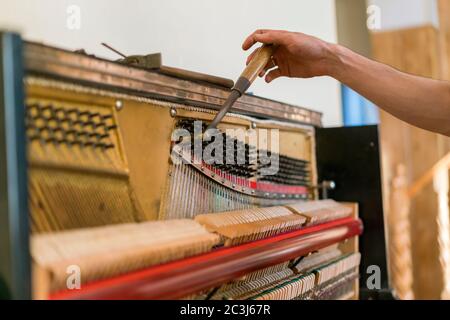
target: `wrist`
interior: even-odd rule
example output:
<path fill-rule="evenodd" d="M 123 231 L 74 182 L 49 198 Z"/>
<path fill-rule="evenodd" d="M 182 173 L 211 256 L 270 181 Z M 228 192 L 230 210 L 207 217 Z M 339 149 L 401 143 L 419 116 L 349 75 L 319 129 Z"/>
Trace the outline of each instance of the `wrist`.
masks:
<path fill-rule="evenodd" d="M 325 71 L 327 75 L 339 80 L 342 76 L 342 72 L 344 68 L 343 57 L 344 56 L 343 49 L 344 48 L 337 44 L 328 43 L 325 49 L 325 59 L 324 57 L 325 65 Z"/>

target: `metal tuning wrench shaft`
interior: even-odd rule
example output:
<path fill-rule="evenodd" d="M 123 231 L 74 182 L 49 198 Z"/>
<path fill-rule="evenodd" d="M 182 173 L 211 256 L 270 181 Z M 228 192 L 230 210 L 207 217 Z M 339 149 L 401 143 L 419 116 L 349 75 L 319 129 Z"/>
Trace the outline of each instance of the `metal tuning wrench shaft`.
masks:
<path fill-rule="evenodd" d="M 235 84 L 231 90 L 230 94 L 228 98 L 223 105 L 215 117 L 206 129 L 214 129 L 220 122 L 236 101 L 240 96 L 244 94 L 258 75 L 264 68 L 270 60 L 274 50 L 274 45 L 262 45 L 258 50 L 253 58 L 243 71 Z"/>

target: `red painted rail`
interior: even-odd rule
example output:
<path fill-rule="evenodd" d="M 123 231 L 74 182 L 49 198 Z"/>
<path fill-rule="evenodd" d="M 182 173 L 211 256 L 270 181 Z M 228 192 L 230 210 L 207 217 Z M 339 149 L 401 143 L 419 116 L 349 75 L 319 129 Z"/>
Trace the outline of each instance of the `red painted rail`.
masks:
<path fill-rule="evenodd" d="M 199 255 L 148 268 L 119 276 L 86 284 L 80 290 L 67 290 L 51 294 L 50 299 L 177 299 L 210 288 L 214 287 L 257 270 L 290 260 L 362 233 L 362 223 L 360 219 L 346 218 L 318 225 L 313 226 L 236 246 L 223 248 Z"/>

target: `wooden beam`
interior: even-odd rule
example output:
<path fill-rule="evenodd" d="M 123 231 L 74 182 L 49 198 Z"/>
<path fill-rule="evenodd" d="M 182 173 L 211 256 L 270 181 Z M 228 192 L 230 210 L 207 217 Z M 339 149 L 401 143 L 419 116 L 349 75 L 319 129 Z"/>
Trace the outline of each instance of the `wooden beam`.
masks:
<path fill-rule="evenodd" d="M 432 184 L 428 183 L 412 200 L 409 216 L 397 215 L 399 208 L 389 206 L 385 212 L 389 220 L 397 226 L 410 220 L 411 238 L 411 246 L 413 263 L 413 277 L 414 297 L 420 299 L 440 299 L 444 283 L 442 266 L 439 261 L 441 247 L 438 241 L 438 204 L 436 195 Z M 392 194 L 391 182 L 395 176 L 396 169 L 399 165 L 406 167 L 406 176 L 409 183 L 417 180 L 448 152 L 448 139 L 435 134 L 409 125 L 382 111 L 380 111 L 380 131 L 381 135 L 383 179 L 384 195 L 389 199 Z M 428 25 L 413 28 L 372 33 L 373 55 L 376 60 L 389 64 L 400 70 L 421 76 L 438 79 L 441 75 L 439 37 L 438 31 L 434 26 Z M 405 245 L 403 242 L 394 244 L 399 248 Z M 401 257 L 390 256 L 390 259 L 401 259 Z"/>
<path fill-rule="evenodd" d="M 422 191 L 426 185 L 432 182 L 435 175 L 437 171 L 439 171 L 442 167 L 449 168 L 450 168 L 450 151 L 447 155 L 440 160 L 430 169 L 410 186 L 408 189 L 408 195 L 411 199 L 412 198 Z"/>
<path fill-rule="evenodd" d="M 441 68 L 440 78 L 444 80 L 450 80 L 450 0 L 438 0 L 439 22 L 439 35 L 438 39 L 439 43 L 439 56 Z"/>

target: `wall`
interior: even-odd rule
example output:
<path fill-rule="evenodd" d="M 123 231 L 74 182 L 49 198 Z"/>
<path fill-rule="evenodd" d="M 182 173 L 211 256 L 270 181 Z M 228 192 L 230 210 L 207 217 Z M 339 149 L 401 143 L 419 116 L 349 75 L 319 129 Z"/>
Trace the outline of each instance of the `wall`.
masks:
<path fill-rule="evenodd" d="M 371 49 L 369 31 L 366 26 L 367 14 L 367 5 L 365 1 L 357 0 L 335 0 L 337 24 L 337 35 L 338 43 L 358 53 L 367 57 L 371 57 Z M 353 126 L 375 124 L 379 124 L 379 114 L 378 109 L 374 104 L 343 84 L 341 93 L 342 99 L 343 125 L 348 126 Z"/>
<path fill-rule="evenodd" d="M 439 23 L 437 6 L 436 0 L 369 0 L 366 2 L 370 5 L 377 5 L 381 10 L 381 29 L 386 30 L 399 29 L 413 27 L 427 25 L 432 25 L 437 27 Z"/>
<path fill-rule="evenodd" d="M 241 73 L 247 53 L 241 50 L 241 42 L 253 30 L 259 28 L 272 28 L 294 30 L 309 33 L 332 42 L 336 40 L 334 0 L 309 1 L 305 0 L 288 1 L 246 0 L 225 1 L 221 0 L 193 0 L 189 1 L 175 0 L 133 0 L 129 1 L 109 0 L 17 0 L 13 1 L 1 0 L 0 27 L 8 26 L 20 30 L 26 38 L 72 49 L 84 48 L 90 53 L 114 59 L 119 57 L 99 45 L 105 42 L 127 54 L 142 54 L 154 52 L 163 52 L 163 62 L 167 65 L 218 75 L 234 79 Z M 300 80 L 278 79 L 269 86 L 260 79 L 251 89 L 255 94 L 290 103 L 307 107 L 324 112 L 324 125 L 341 125 L 340 95 L 338 83 L 331 78 L 318 78 L 309 80 Z M 81 9 L 81 30 L 72 30 L 66 29 L 67 7 L 71 4 L 77 4 Z"/>
<path fill-rule="evenodd" d="M 358 53 L 367 57 L 371 57 L 371 47 L 369 31 L 366 26 L 367 14 L 366 15 L 367 7 L 365 1 L 357 0 L 335 0 L 337 27 L 337 35 L 338 43 Z"/>

